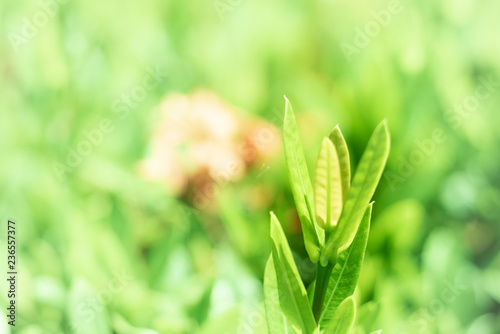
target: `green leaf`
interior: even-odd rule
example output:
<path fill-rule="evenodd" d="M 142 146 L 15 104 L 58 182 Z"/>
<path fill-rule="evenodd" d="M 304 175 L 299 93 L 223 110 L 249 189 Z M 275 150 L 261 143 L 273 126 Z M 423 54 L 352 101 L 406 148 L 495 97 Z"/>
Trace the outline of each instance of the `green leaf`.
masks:
<path fill-rule="evenodd" d="M 338 156 L 333 144 L 328 138 L 324 138 L 321 147 L 316 164 L 314 180 L 314 199 L 316 216 L 318 225 L 328 230 L 336 225 L 341 214 L 343 202 L 342 193 L 341 174 Z"/>
<path fill-rule="evenodd" d="M 312 306 L 314 296 L 315 286 L 315 281 L 314 281 L 308 286 L 307 291 L 309 301 L 311 304 Z"/>
<path fill-rule="evenodd" d="M 354 298 L 351 296 L 347 298 L 340 304 L 324 332 L 326 334 L 349 334 L 353 325 L 356 313 L 356 306 Z"/>
<path fill-rule="evenodd" d="M 200 332 L 202 334 L 209 334 L 232 333 L 237 333 L 240 321 L 240 317 L 241 313 L 238 308 L 230 308 L 230 309 L 214 317 L 207 320 L 203 325 Z"/>
<path fill-rule="evenodd" d="M 264 282 L 264 292 L 266 317 L 269 334 L 283 334 L 281 333 L 290 334 L 295 333 L 290 324 L 287 320 L 282 310 L 279 302 L 277 278 L 272 255 L 268 259 L 265 269 Z"/>
<path fill-rule="evenodd" d="M 334 268 L 330 278 L 324 300 L 323 308 L 319 320 L 321 327 L 326 326 L 331 318 L 335 310 L 344 299 L 353 294 L 358 280 L 366 249 L 369 232 L 372 208 L 373 203 L 370 203 L 366 210 L 354 240 L 348 249 L 340 255 L 337 263 Z"/>
<path fill-rule="evenodd" d="M 283 141 L 285 157 L 292 191 L 294 199 L 304 235 L 304 241 L 307 253 L 314 264 L 318 261 L 320 254 L 320 248 L 323 243 L 324 235 L 322 230 L 317 231 L 316 227 L 314 214 L 310 205 L 313 199 L 313 191 L 304 154 L 291 104 L 285 96 L 286 103 L 283 134 Z"/>
<path fill-rule="evenodd" d="M 371 137 L 360 161 L 347 196 L 339 223 L 329 239 L 327 241 L 321 255 L 321 262 L 324 266 L 329 261 L 335 262 L 339 254 L 348 248 L 354 238 L 366 207 L 373 195 L 380 179 L 388 157 L 390 148 L 390 137 L 385 119 L 377 127 Z"/>
<path fill-rule="evenodd" d="M 335 148 L 338 157 L 340 168 L 341 179 L 342 189 L 342 194 L 343 202 L 345 202 L 349 188 L 350 188 L 351 178 L 350 159 L 347 145 L 338 125 L 331 131 L 329 138 L 332 142 Z"/>
<path fill-rule="evenodd" d="M 70 324 L 69 326 L 70 332 L 86 334 L 110 334 L 112 333 L 107 316 L 105 312 L 98 311 L 88 305 L 88 300 L 98 300 L 98 294 L 92 286 L 83 278 L 76 278 L 72 284 L 69 295 L 68 308 Z"/>
<path fill-rule="evenodd" d="M 271 211 L 271 236 L 273 241 L 272 254 L 277 280 L 278 294 L 281 308 L 287 319 L 291 324 L 294 329 L 305 334 L 314 332 L 317 328 L 308 298 L 306 290 L 301 279 L 290 248 L 285 235 L 278 220 L 275 215 Z"/>

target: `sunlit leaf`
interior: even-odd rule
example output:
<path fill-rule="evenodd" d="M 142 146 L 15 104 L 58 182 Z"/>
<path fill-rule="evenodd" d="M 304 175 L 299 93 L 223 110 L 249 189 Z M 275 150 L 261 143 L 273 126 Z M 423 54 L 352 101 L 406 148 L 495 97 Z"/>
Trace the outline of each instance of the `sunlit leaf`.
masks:
<path fill-rule="evenodd" d="M 328 230 L 337 224 L 339 218 L 342 210 L 343 201 L 340 168 L 338 157 L 332 142 L 328 138 L 324 138 L 321 147 L 319 155 L 316 164 L 314 179 L 314 199 L 317 222 L 320 226 Z"/>
<path fill-rule="evenodd" d="M 289 334 L 295 333 L 290 324 L 287 320 L 282 310 L 279 302 L 277 278 L 273 259 L 271 254 L 266 265 L 264 279 L 264 292 L 266 317 L 269 334 L 280 334 L 282 333 Z"/>
<path fill-rule="evenodd" d="M 305 247 L 310 258 L 314 263 L 318 261 L 320 253 L 320 248 L 324 238 L 322 229 L 316 230 L 314 213 L 312 211 L 313 191 L 304 154 L 291 104 L 285 97 L 286 103 L 283 132 L 283 141 L 285 157 L 291 186 L 292 191 L 297 211 L 302 227 L 304 238 Z"/>
<path fill-rule="evenodd" d="M 342 190 L 342 194 L 343 202 L 345 202 L 349 188 L 350 188 L 351 178 L 350 159 L 347 145 L 338 125 L 331 131 L 329 138 L 332 142 L 335 148 L 339 162 L 341 178 Z"/>
<path fill-rule="evenodd" d="M 293 328 L 304 333 L 313 333 L 317 328 L 308 298 L 307 293 L 298 271 L 290 248 L 285 235 L 278 220 L 275 215 L 271 211 L 271 236 L 273 240 L 272 255 L 274 265 L 277 279 L 278 295 L 281 308 L 287 319 L 291 324 Z"/>
<path fill-rule="evenodd" d="M 344 299 L 353 294 L 358 280 L 366 249 L 369 232 L 371 215 L 373 203 L 371 203 L 366 210 L 354 240 L 348 249 L 340 255 L 331 275 L 328 285 L 324 300 L 323 308 L 319 320 L 320 326 L 326 326 L 338 306 Z"/>
<path fill-rule="evenodd" d="M 389 154 L 390 144 L 390 138 L 386 121 L 382 121 L 377 127 L 371 137 L 365 150 L 358 166 L 346 199 L 340 220 L 334 232 L 327 241 L 325 247 L 322 252 L 321 261 L 325 265 L 330 260 L 334 262 L 340 253 L 348 248 L 354 238 L 366 207 L 374 193 L 383 171 Z"/>
<path fill-rule="evenodd" d="M 356 306 L 354 298 L 350 296 L 343 301 L 338 307 L 329 323 L 324 332 L 326 334 L 349 334 L 354 322 L 355 317 L 356 313 Z"/>

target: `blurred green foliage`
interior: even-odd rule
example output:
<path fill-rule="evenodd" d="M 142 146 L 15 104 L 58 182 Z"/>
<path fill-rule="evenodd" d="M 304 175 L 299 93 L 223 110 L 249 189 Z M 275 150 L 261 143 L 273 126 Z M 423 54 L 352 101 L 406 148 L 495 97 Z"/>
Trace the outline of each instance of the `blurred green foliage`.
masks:
<path fill-rule="evenodd" d="M 18 289 L 16 334 L 67 333 L 266 333 L 262 302 L 262 272 L 270 250 L 268 210 L 273 210 L 287 229 L 303 279 L 310 283 L 312 266 L 307 262 L 281 154 L 270 162 L 268 171 L 251 170 L 240 183 L 218 187 L 219 211 L 211 214 L 192 209 L 185 201 L 175 198 L 161 185 L 139 178 L 136 164 L 145 157 L 157 113 L 155 108 L 166 93 L 208 88 L 236 107 L 280 125 L 284 93 L 294 104 L 308 161 L 312 164 L 322 137 L 335 122 L 341 124 L 355 166 L 370 133 L 380 119 L 387 118 L 392 136 L 392 148 L 388 166 L 375 197 L 374 220 L 356 298 L 360 307 L 356 332 L 363 333 L 382 328 L 384 333 L 500 333 L 500 178 L 499 125 L 500 75 L 498 28 L 499 1 L 371 1 L 231 1 L 45 1 L 22 2 L 4 1 L 0 4 L 0 154 L 0 214 L 3 228 L 9 217 L 17 222 Z M 53 164 L 64 162 L 85 137 L 84 132 L 100 128 L 101 121 L 110 119 L 112 128 L 80 163 L 60 177 Z M 153 70 L 159 68 L 168 75 L 140 98 L 126 104 L 126 114 L 117 114 L 116 104 Z M 7 282 L 1 282 L 0 303 L 5 314 Z M 271 200 L 256 208 L 253 201 L 264 192 Z M 10 333 L 4 316 L 0 317 L 0 333 Z M 358 52 L 347 57 L 343 42 L 355 47 Z M 397 15 L 388 10 L 398 4 Z M 2 228 L 2 246 L 7 229 Z"/>

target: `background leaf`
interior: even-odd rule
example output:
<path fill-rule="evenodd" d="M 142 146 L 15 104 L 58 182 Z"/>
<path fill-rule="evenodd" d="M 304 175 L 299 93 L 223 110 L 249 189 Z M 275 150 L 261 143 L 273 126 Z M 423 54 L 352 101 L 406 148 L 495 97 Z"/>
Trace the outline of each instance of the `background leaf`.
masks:
<path fill-rule="evenodd" d="M 286 99 L 286 104 L 283 131 L 283 141 L 285 157 L 292 191 L 297 210 L 303 230 L 305 247 L 309 256 L 313 262 L 317 262 L 320 254 L 320 246 L 323 240 L 323 235 L 321 230 L 317 231 L 314 221 L 314 216 L 311 205 L 313 198 L 313 190 L 303 150 L 298 131 L 297 125 L 290 102 Z"/>
<path fill-rule="evenodd" d="M 79 278 L 74 282 L 70 292 L 68 312 L 69 311 L 70 326 L 75 333 L 90 334 L 111 334 L 112 332 L 108 322 L 107 313 L 105 309 L 100 308 L 101 305 L 97 297 L 97 293 L 91 285 L 83 278 Z"/>
<path fill-rule="evenodd" d="M 344 252 L 340 256 L 337 263 L 334 268 L 330 278 L 325 296 L 323 308 L 319 320 L 320 326 L 325 326 L 329 321 L 338 306 L 344 299 L 353 294 L 358 280 L 366 249 L 370 226 L 370 222 L 373 202 L 367 208 L 364 215 L 355 238 L 350 247 Z"/>
<path fill-rule="evenodd" d="M 362 209 L 368 204 L 374 193 L 383 171 L 389 154 L 390 146 L 390 138 L 386 121 L 383 121 L 377 126 L 372 135 L 365 150 L 355 173 L 339 223 L 336 230 L 327 242 L 322 253 L 322 263 L 326 263 L 330 259 L 336 259 L 338 255 L 350 245 L 355 235 L 364 212 Z"/>
<path fill-rule="evenodd" d="M 318 225 L 326 229 L 331 228 L 336 225 L 341 214 L 343 202 L 342 193 L 341 174 L 338 156 L 332 142 L 328 138 L 324 138 L 321 147 L 316 163 L 314 179 L 314 201 L 317 220 Z"/>
<path fill-rule="evenodd" d="M 306 290 L 299 274 L 285 235 L 278 220 L 275 215 L 271 211 L 271 236 L 273 240 L 272 254 L 277 278 L 278 294 L 281 307 L 288 320 L 294 328 L 301 330 L 305 333 L 312 333 L 316 330 L 316 325 L 308 298 Z"/>
<path fill-rule="evenodd" d="M 382 330 L 373 330 L 378 327 L 376 327 L 376 321 L 379 314 L 380 309 L 380 305 L 375 302 L 371 301 L 361 305 L 357 310 L 356 315 L 355 324 L 353 330 L 353 334 L 364 334 L 368 333 L 373 334 L 380 334 Z"/>
<path fill-rule="evenodd" d="M 201 330 L 201 334 L 228 334 L 237 333 L 240 320 L 240 311 L 236 308 L 232 308 L 213 318 L 204 323 Z"/>

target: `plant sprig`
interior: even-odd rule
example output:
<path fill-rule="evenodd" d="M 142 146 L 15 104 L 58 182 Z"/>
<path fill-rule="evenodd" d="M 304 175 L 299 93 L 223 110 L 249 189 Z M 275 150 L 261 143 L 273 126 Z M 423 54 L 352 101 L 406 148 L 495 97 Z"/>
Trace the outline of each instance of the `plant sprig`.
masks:
<path fill-rule="evenodd" d="M 317 264 L 316 278 L 313 284 L 313 298 L 311 304 L 305 287 L 301 279 L 285 234 L 276 216 L 271 212 L 271 237 L 273 241 L 273 249 L 267 264 L 264 280 L 264 289 L 266 312 L 269 332 L 278 334 L 291 332 L 309 334 L 329 333 L 348 334 L 353 326 L 356 312 L 355 300 L 352 296 L 358 280 L 367 245 L 373 203 L 370 202 L 380 179 L 388 157 L 390 148 L 390 138 L 386 120 L 382 121 L 373 132 L 351 182 L 351 170 L 348 147 L 339 127 L 335 127 L 328 137 L 323 139 L 314 170 L 314 186 L 310 179 L 306 161 L 299 135 L 297 125 L 290 102 L 285 97 L 286 103 L 283 133 L 283 142 L 287 167 L 294 200 L 303 231 L 304 242 L 307 253 L 312 262 Z"/>

